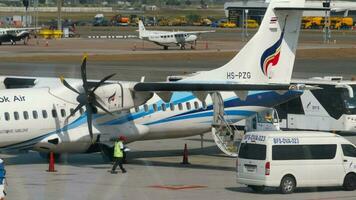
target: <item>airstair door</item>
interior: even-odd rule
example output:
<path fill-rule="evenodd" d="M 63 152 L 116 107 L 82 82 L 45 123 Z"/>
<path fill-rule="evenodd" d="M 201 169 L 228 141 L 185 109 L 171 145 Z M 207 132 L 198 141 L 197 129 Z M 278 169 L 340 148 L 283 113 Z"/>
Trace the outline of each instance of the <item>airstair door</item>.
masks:
<path fill-rule="evenodd" d="M 214 111 L 212 129 L 212 134 L 215 142 L 221 151 L 230 156 L 232 156 L 236 157 L 237 155 L 237 151 L 239 143 L 242 139 L 235 137 L 235 130 L 233 124 L 226 120 L 224 116 L 224 102 L 220 93 L 216 92 L 211 94 L 212 99 L 213 103 L 213 109 Z"/>

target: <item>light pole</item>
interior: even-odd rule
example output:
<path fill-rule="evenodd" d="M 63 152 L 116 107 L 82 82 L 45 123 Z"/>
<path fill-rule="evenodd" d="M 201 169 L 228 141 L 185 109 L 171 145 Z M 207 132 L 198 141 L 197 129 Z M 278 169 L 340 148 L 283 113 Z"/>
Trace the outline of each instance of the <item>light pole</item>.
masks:
<path fill-rule="evenodd" d="M 28 12 L 29 0 L 23 0 L 23 4 L 25 8 L 25 27 L 28 27 L 28 13 L 27 10 Z"/>
<path fill-rule="evenodd" d="M 62 30 L 61 14 L 62 4 L 62 0 L 57 0 L 58 17 L 57 20 L 58 20 L 57 23 L 57 30 Z"/>
<path fill-rule="evenodd" d="M 326 10 L 325 12 L 324 29 L 324 43 L 330 43 L 331 36 L 330 23 L 330 18 L 331 12 L 330 10 Z M 330 7 L 331 0 L 325 0 L 323 3 L 323 7 L 327 8 L 331 8 Z"/>

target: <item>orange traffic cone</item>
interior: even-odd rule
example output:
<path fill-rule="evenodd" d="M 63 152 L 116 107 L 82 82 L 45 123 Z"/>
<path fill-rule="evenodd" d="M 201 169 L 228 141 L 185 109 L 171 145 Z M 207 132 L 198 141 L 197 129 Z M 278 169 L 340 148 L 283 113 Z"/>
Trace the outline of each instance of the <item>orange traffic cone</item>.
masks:
<path fill-rule="evenodd" d="M 54 160 L 54 153 L 52 152 L 50 152 L 49 164 L 49 168 L 48 168 L 47 172 L 56 172 L 54 165 L 55 161 Z"/>
<path fill-rule="evenodd" d="M 187 144 L 185 144 L 183 154 L 183 160 L 181 164 L 185 164 L 186 165 L 190 164 L 188 160 L 188 153 Z"/>

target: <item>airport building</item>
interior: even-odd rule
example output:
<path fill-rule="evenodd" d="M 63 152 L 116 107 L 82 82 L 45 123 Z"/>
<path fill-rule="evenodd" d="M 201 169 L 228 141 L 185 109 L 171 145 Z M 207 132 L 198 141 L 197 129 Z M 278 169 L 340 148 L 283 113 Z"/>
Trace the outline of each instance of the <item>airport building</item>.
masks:
<path fill-rule="evenodd" d="M 258 0 L 254 1 L 249 1 L 227 2 L 224 4 L 224 8 L 225 14 L 228 19 L 228 21 L 236 23 L 240 28 L 242 25 L 242 21 L 243 17 L 249 19 L 253 19 L 260 23 L 264 15 L 266 9 L 268 5 L 264 0 Z M 351 17 L 356 20 L 356 1 L 333 1 L 330 3 L 331 11 L 331 16 L 347 16 Z M 303 16 L 325 16 L 325 11 L 305 11 Z M 322 1 L 306 1 L 306 7 L 319 7 L 322 5 Z"/>

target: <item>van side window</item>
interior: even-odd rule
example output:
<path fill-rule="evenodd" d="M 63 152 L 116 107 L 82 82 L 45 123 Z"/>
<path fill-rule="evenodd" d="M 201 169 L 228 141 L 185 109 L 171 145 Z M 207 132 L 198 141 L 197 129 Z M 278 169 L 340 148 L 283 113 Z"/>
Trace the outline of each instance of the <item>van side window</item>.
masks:
<path fill-rule="evenodd" d="M 35 111 L 32 111 L 33 120 L 34 119 L 38 119 L 38 115 L 37 111 L 33 110 Z"/>
<path fill-rule="evenodd" d="M 272 148 L 272 160 L 315 160 L 332 159 L 335 157 L 336 153 L 337 145 L 335 144 L 329 144 L 325 145 L 323 144 L 319 145 L 274 145 Z"/>
<path fill-rule="evenodd" d="M 47 111 L 46 110 L 42 110 L 42 116 L 45 120 L 48 116 Z"/>
<path fill-rule="evenodd" d="M 148 112 L 148 105 L 146 103 L 144 106 L 144 111 L 147 112 Z"/>
<path fill-rule="evenodd" d="M 15 120 L 19 120 L 19 114 L 16 110 L 14 113 L 14 118 Z"/>
<path fill-rule="evenodd" d="M 356 157 L 356 149 L 353 145 L 347 144 L 343 144 L 341 145 L 342 147 L 342 151 L 343 149 L 344 156 L 352 157 Z"/>
<path fill-rule="evenodd" d="M 4 115 L 6 121 L 9 121 L 10 119 L 10 114 L 7 112 L 5 112 Z"/>
<path fill-rule="evenodd" d="M 241 144 L 238 157 L 241 158 L 245 159 L 264 160 L 266 159 L 266 145 L 260 144 L 241 143 Z"/>
<path fill-rule="evenodd" d="M 23 114 L 24 119 L 27 120 L 29 119 L 29 115 L 27 111 L 24 111 Z"/>

